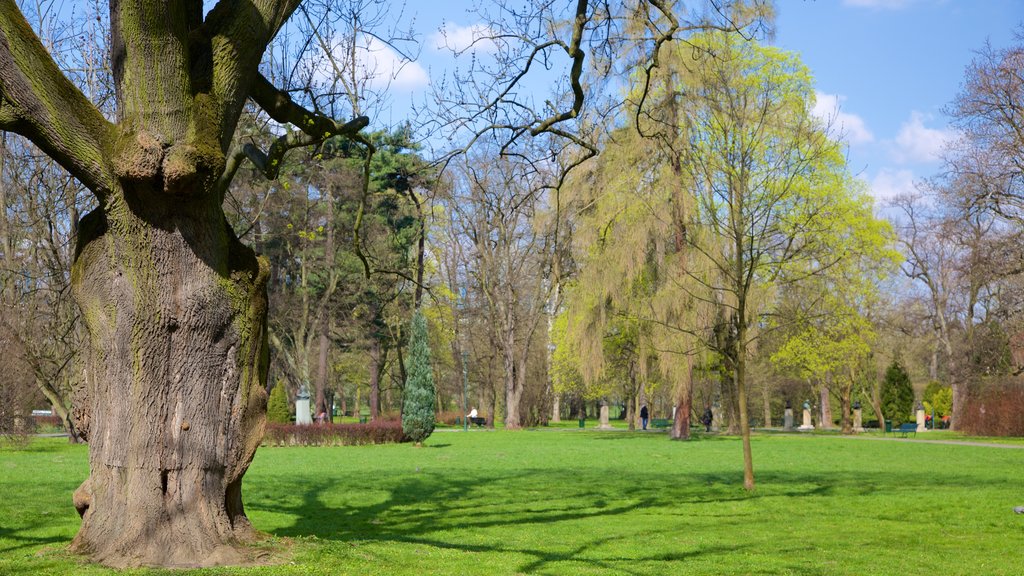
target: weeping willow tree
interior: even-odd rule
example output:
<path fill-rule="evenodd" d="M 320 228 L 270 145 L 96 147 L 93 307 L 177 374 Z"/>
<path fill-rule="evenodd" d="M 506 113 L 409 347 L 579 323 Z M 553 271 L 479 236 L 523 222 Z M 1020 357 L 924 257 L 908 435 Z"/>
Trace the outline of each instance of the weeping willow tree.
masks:
<path fill-rule="evenodd" d="M 814 99 L 811 75 L 795 55 L 728 33 L 712 32 L 691 37 L 686 44 L 670 44 L 662 51 L 660 65 L 642 91 L 646 106 L 634 108 L 633 130 L 616 130 L 604 153 L 574 185 L 584 195 L 582 222 L 577 233 L 582 265 L 567 332 L 578 348 L 584 377 L 603 368 L 597 340 L 616 314 L 650 325 L 645 343 L 686 386 L 695 354 L 709 350 L 718 358 L 737 407 L 744 454 L 744 486 L 753 490 L 754 482 L 746 392 L 748 358 L 776 301 L 779 287 L 808 281 L 865 249 L 886 242 L 876 229 L 869 199 L 854 192 L 839 144 L 830 138 L 823 123 L 811 115 Z"/>
<path fill-rule="evenodd" d="M 694 366 L 707 349 L 689 328 L 708 323 L 715 312 L 706 290 L 690 276 L 712 273 L 704 261 L 693 258 L 686 241 L 689 210 L 693 210 L 693 196 L 681 177 L 678 154 L 662 139 L 645 137 L 630 127 L 614 131 L 602 155 L 584 171 L 574 176 L 567 188 L 573 205 L 582 207 L 573 240 L 579 267 L 578 276 L 568 289 L 556 356 L 564 359 L 568 350 L 578 361 L 578 380 L 571 380 L 595 397 L 622 366 L 611 360 L 623 361 L 623 337 L 629 335 L 638 377 L 645 381 L 653 380 L 647 370 L 656 366 L 665 380 L 673 384 L 672 396 L 676 409 L 670 436 L 675 439 L 688 439 L 692 409 L 692 382 Z"/>

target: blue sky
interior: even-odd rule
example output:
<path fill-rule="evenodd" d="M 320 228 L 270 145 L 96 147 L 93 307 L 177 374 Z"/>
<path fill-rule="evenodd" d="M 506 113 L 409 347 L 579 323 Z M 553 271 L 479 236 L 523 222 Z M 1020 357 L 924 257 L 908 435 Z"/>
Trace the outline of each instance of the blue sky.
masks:
<path fill-rule="evenodd" d="M 955 136 L 941 110 L 956 96 L 965 68 L 987 39 L 996 47 L 1007 46 L 1013 39 L 1013 32 L 1024 20 L 1024 0 L 777 0 L 776 45 L 798 53 L 816 78 L 819 114 L 833 116 L 841 126 L 848 144 L 851 169 L 868 183 L 880 205 L 896 194 L 912 191 L 914 181 L 934 174 L 941 167 L 936 156 L 945 141 Z M 404 65 L 388 87 L 392 110 L 381 114 L 380 121 L 390 124 L 404 119 L 411 98 L 422 99 L 429 81 L 452 63 L 451 57 L 439 49 L 438 29 L 445 27 L 450 43 L 465 42 L 479 23 L 468 10 L 469 0 L 429 2 L 413 0 L 406 5 L 407 15 L 415 15 L 415 26 L 422 42 L 418 61 Z M 378 68 L 387 68 L 386 62 L 379 62 Z"/>
<path fill-rule="evenodd" d="M 883 202 L 895 194 L 912 190 L 913 180 L 933 175 L 941 166 L 935 157 L 945 139 L 955 136 L 941 110 L 956 96 L 966 67 L 987 39 L 997 48 L 1012 43 L 1015 28 L 1024 21 L 1024 0 L 780 0 L 778 6 L 776 45 L 799 53 L 816 78 L 820 109 L 834 111 L 836 102 L 848 141 L 851 169 L 870 183 L 876 199 Z"/>

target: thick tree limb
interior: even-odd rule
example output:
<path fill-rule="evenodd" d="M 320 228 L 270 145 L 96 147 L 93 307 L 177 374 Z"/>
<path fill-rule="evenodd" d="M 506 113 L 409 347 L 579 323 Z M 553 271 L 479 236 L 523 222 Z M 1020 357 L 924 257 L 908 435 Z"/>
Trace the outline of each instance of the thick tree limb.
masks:
<path fill-rule="evenodd" d="M 220 140 L 222 150 L 227 150 L 245 102 L 251 93 L 253 81 L 259 76 L 258 67 L 267 46 L 298 6 L 302 0 L 219 0 L 216 5 L 207 15 L 206 20 L 197 37 L 209 45 L 211 65 L 210 91 L 214 97 L 211 104 L 217 108 L 215 115 L 220 121 Z"/>
<path fill-rule="evenodd" d="M 117 185 L 107 159 L 114 132 L 113 127 L 90 101 L 62 73 L 24 17 L 14 0 L 0 0 L 0 128 L 21 134 L 30 140 L 101 198 Z"/>
<path fill-rule="evenodd" d="M 369 142 L 358 133 L 370 123 L 367 116 L 359 116 L 342 125 L 323 115 L 308 110 L 292 101 L 288 94 L 276 88 L 263 75 L 257 75 L 252 84 L 249 96 L 278 123 L 295 125 L 300 131 L 289 131 L 275 140 L 268 151 L 264 152 L 251 143 L 235 147 L 228 157 L 224 173 L 218 181 L 218 189 L 223 195 L 244 158 L 248 158 L 266 178 L 277 179 L 284 154 L 294 148 L 316 145 L 333 136 L 341 136 L 358 141 L 369 147 Z"/>

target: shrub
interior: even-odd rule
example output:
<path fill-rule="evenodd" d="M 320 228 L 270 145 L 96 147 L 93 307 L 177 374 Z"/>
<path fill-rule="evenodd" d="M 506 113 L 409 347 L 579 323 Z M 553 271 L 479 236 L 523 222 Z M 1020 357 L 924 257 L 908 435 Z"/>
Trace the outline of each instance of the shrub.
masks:
<path fill-rule="evenodd" d="M 395 443 L 406 441 L 399 420 L 378 420 L 365 424 L 334 424 L 298 425 L 292 424 L 268 423 L 263 442 L 266 446 L 338 446 Z"/>
<path fill-rule="evenodd" d="M 288 423 L 290 420 L 290 413 L 287 395 L 283 380 L 279 380 L 272 390 L 268 401 L 267 412 L 267 421 L 273 423 Z"/>
<path fill-rule="evenodd" d="M 932 397 L 930 403 L 933 406 L 938 417 L 944 417 L 952 414 L 952 401 L 953 403 L 952 389 L 947 386 L 936 392 Z"/>
<path fill-rule="evenodd" d="M 419 446 L 433 432 L 435 424 L 435 390 L 428 337 L 426 319 L 418 310 L 413 317 L 409 345 L 409 368 L 403 394 L 402 429 L 407 436 Z"/>
<path fill-rule="evenodd" d="M 928 408 L 934 409 L 937 417 L 942 417 L 947 415 L 951 415 L 952 403 L 952 391 L 950 386 L 941 383 L 933 380 L 926 387 L 922 396 L 922 400 L 926 407 L 926 412 L 929 412 Z"/>
<path fill-rule="evenodd" d="M 882 410 L 885 418 L 896 423 L 907 422 L 913 411 L 913 388 L 908 374 L 897 359 L 887 368 L 882 386 L 881 395 Z"/>

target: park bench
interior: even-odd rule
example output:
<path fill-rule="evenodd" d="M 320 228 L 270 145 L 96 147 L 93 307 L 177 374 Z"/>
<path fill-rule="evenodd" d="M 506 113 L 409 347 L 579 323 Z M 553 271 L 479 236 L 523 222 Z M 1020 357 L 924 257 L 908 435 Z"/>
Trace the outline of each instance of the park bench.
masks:
<path fill-rule="evenodd" d="M 917 423 L 903 423 L 896 429 L 892 431 L 895 433 L 899 433 L 902 437 L 906 438 L 909 433 L 913 433 L 916 437 Z"/>
<path fill-rule="evenodd" d="M 667 428 L 671 425 L 669 419 L 653 419 L 651 423 L 652 428 L 658 429 L 663 428 Z"/>
<path fill-rule="evenodd" d="M 483 417 L 469 417 L 468 419 L 471 424 L 478 427 L 486 427 L 486 419 Z"/>

